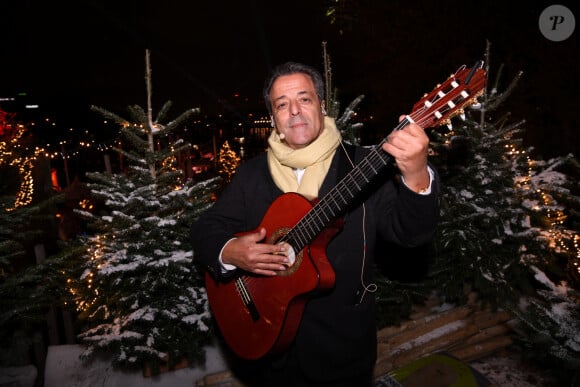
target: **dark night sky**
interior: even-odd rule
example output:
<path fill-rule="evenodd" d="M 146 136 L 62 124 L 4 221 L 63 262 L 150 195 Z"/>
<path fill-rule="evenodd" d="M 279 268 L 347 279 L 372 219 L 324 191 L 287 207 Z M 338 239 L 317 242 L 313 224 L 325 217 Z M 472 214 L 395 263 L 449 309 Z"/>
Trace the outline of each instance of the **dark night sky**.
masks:
<path fill-rule="evenodd" d="M 529 143 L 550 155 L 572 152 L 578 148 L 580 126 L 575 113 L 579 102 L 578 47 L 578 7 L 570 1 L 557 1 L 570 9 L 576 17 L 576 31 L 564 42 L 551 42 L 541 34 L 538 27 L 539 14 L 553 2 L 537 1 L 524 6 L 505 1 L 470 2 L 464 1 L 408 1 L 404 2 L 373 0 L 349 1 L 356 4 L 347 15 L 358 15 L 363 27 L 357 27 L 341 36 L 324 21 L 323 1 L 303 0 L 280 2 L 257 0 L 214 1 L 92 0 L 61 1 L 14 0 L 2 3 L 3 21 L 0 25 L 2 48 L 0 55 L 0 96 L 22 91 L 57 105 L 64 110 L 82 110 L 92 103 L 120 113 L 128 104 L 146 106 L 144 74 L 146 47 L 151 49 L 154 103 L 158 106 L 168 100 L 174 101 L 176 115 L 187 108 L 200 107 L 207 111 L 237 109 L 245 104 L 261 109 L 260 92 L 264 77 L 271 66 L 286 60 L 304 61 L 322 69 L 321 41 L 327 41 L 333 65 L 333 79 L 343 106 L 360 93 L 366 96 L 362 107 L 383 118 L 385 123 L 410 109 L 415 101 L 463 64 L 470 65 L 483 57 L 487 39 L 491 42 L 491 70 L 505 62 L 503 86 L 520 70 L 525 73 L 516 91 L 506 102 L 515 119 L 526 118 Z M 241 95 L 233 105 L 235 92 Z"/>

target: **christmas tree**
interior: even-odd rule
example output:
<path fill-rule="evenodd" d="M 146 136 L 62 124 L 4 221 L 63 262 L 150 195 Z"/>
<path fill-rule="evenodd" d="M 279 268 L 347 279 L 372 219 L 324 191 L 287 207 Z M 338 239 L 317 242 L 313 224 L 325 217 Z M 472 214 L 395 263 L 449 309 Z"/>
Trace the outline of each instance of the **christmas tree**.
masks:
<path fill-rule="evenodd" d="M 90 181 L 87 185 L 95 199 L 104 204 L 104 210 L 99 213 L 82 212 L 89 222 L 89 235 L 80 238 L 88 247 L 85 253 L 86 264 L 82 275 L 78 281 L 71 284 L 82 325 L 80 338 L 87 348 L 85 356 L 89 357 L 96 352 L 105 352 L 113 356 L 113 364 L 125 368 L 138 368 L 146 365 L 154 374 L 162 364 L 170 367 L 186 358 L 191 364 L 204 359 L 204 346 L 210 342 L 209 325 L 209 313 L 205 291 L 199 274 L 193 264 L 193 253 L 188 241 L 189 226 L 198 214 L 210 205 L 219 179 L 213 179 L 198 183 L 184 179 L 184 172 L 176 168 L 176 155 L 191 148 L 182 139 L 172 140 L 172 133 L 196 113 L 197 109 L 188 110 L 164 125 L 171 102 L 166 103 L 154 120 L 152 113 L 149 56 L 147 51 L 147 75 L 148 107 L 147 111 L 138 106 L 129 107 L 130 119 L 125 119 L 102 108 L 94 107 L 96 111 L 120 125 L 124 148 L 115 148 L 126 160 L 127 173 L 117 174 L 98 172 L 86 173 Z"/>
<path fill-rule="evenodd" d="M 343 141 L 355 145 L 360 145 L 361 141 L 360 132 L 363 125 L 359 122 L 352 122 L 356 114 L 356 109 L 364 98 L 364 95 L 360 95 L 351 102 L 344 111 L 340 115 L 340 103 L 338 99 L 338 89 L 333 86 L 332 79 L 332 65 L 330 56 L 327 51 L 326 42 L 322 42 L 324 68 L 325 90 L 325 103 L 328 116 L 334 118 L 338 130 L 340 131 Z"/>
<path fill-rule="evenodd" d="M 514 78 L 504 91 L 500 93 L 502 66 L 493 83 L 489 78 L 489 50 L 488 46 L 487 89 L 479 103 L 467 112 L 465 120 L 448 131 L 435 131 L 432 149 L 434 153 L 432 159 L 442 176 L 443 190 L 441 198 L 442 214 L 435 242 L 435 257 L 425 284 L 440 291 L 449 301 L 461 303 L 466 300 L 466 287 L 476 292 L 483 301 L 509 311 L 518 317 L 517 337 L 521 343 L 562 367 L 576 369 L 580 364 L 580 309 L 578 303 L 578 289 L 574 287 L 574 271 L 569 268 L 578 264 L 578 235 L 571 227 L 573 220 L 565 221 L 567 217 L 564 206 L 556 201 L 578 204 L 578 185 L 574 190 L 565 187 L 574 184 L 578 176 L 577 169 L 573 178 L 558 170 L 558 166 L 578 165 L 571 154 L 548 162 L 534 161 L 530 155 L 533 149 L 524 149 L 522 143 L 525 121 L 513 122 L 508 113 L 502 113 L 500 108 L 519 80 L 521 73 Z M 552 196 L 548 192 L 558 192 L 558 196 Z"/>
<path fill-rule="evenodd" d="M 228 141 L 225 141 L 220 150 L 218 157 L 218 171 L 219 175 L 223 178 L 224 182 L 229 182 L 240 162 L 240 158 L 231 148 Z"/>
<path fill-rule="evenodd" d="M 33 201 L 34 192 L 33 169 L 39 157 L 45 150 L 39 146 L 32 150 L 26 145 L 29 141 L 28 130 L 26 126 L 16 121 L 16 114 L 12 113 L 8 113 L 0 109 L 0 168 L 3 178 L 0 188 L 3 195 L 15 196 L 12 206 L 3 206 L 3 209 L 10 211 L 16 208 L 28 205 Z M 14 188 L 14 184 L 18 184 L 18 188 Z"/>
<path fill-rule="evenodd" d="M 46 260 L 45 254 L 55 250 L 57 245 L 54 241 L 57 231 L 57 207 L 64 202 L 64 195 L 35 189 L 35 170 L 43 170 L 42 149 L 38 147 L 28 147 L 30 139 L 26 126 L 16 121 L 15 114 L 9 114 L 0 110 L 0 173 L 2 177 L 0 188 L 0 359 L 0 366 L 19 366 L 31 363 L 31 346 L 36 345 L 42 346 L 47 313 L 53 302 L 63 296 L 62 290 L 65 286 L 54 260 Z"/>

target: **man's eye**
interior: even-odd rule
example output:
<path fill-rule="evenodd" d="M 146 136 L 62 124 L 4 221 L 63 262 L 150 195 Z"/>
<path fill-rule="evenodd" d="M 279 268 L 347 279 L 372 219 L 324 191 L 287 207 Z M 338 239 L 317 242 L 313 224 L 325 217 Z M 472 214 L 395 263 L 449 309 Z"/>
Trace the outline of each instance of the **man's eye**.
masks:
<path fill-rule="evenodd" d="M 280 104 L 279 104 L 275 106 L 276 110 L 281 110 L 286 108 L 287 106 L 287 104 L 286 103 L 282 103 Z"/>
<path fill-rule="evenodd" d="M 301 103 L 305 104 L 310 103 L 311 99 L 309 98 L 305 98 L 307 97 L 303 98 L 299 101 L 301 101 Z"/>

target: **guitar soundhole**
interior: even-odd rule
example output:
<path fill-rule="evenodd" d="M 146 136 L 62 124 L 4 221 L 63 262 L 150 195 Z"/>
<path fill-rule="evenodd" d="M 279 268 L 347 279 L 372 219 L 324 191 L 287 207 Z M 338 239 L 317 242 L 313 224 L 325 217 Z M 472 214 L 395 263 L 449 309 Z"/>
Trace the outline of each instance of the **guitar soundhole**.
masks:
<path fill-rule="evenodd" d="M 286 242 L 280 242 L 283 236 L 284 236 L 292 229 L 285 227 L 284 228 L 280 228 L 274 231 L 270 237 L 269 242 L 273 244 L 282 243 L 286 243 L 289 247 L 289 255 L 294 256 L 294 261 L 292 264 L 292 257 L 291 257 L 291 262 L 285 271 L 281 271 L 278 275 L 283 276 L 288 276 L 294 274 L 298 269 L 302 261 L 303 254 L 303 250 L 302 250 L 296 254 L 296 253 L 292 246 Z"/>

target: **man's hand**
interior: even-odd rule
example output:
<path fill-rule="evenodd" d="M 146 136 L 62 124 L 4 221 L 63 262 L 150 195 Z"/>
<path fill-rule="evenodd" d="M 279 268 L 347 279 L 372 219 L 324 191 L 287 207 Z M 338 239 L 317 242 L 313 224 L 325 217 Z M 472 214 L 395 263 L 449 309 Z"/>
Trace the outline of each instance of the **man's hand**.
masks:
<path fill-rule="evenodd" d="M 287 249 L 284 244 L 277 244 L 263 243 L 266 233 L 265 228 L 261 228 L 256 232 L 249 233 L 227 242 L 222 252 L 222 263 L 233 265 L 248 272 L 269 276 L 275 276 L 280 271 L 286 270 L 290 260 L 286 257 Z"/>
<path fill-rule="evenodd" d="M 400 130 L 394 131 L 387 137 L 387 141 L 382 145 L 382 149 L 391 155 L 395 160 L 398 168 L 405 181 L 406 185 L 415 192 L 420 192 L 429 186 L 430 180 L 430 176 L 427 167 L 427 155 L 429 139 L 423 128 L 413 122 Z M 405 116 L 400 116 L 401 121 Z"/>

